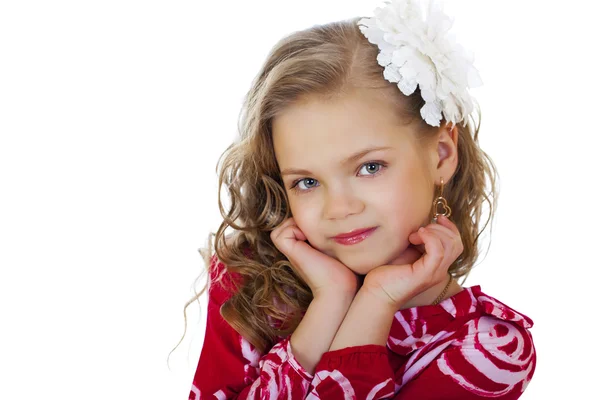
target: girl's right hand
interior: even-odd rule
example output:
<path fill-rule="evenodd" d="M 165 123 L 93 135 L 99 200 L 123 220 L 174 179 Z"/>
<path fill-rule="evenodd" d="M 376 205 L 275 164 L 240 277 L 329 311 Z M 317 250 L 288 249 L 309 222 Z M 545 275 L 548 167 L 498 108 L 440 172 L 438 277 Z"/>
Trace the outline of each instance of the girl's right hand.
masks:
<path fill-rule="evenodd" d="M 359 276 L 342 263 L 314 248 L 306 242 L 307 238 L 297 225 L 292 216 L 283 222 L 271 232 L 270 237 L 274 244 L 288 259 L 295 270 L 311 289 L 314 297 L 326 293 L 334 292 L 355 295 L 359 287 Z"/>

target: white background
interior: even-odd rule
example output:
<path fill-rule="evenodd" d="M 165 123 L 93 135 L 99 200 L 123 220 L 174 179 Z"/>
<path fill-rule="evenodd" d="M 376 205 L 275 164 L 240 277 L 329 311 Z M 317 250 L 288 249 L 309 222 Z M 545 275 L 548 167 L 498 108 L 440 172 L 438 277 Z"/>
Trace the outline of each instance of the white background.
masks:
<path fill-rule="evenodd" d="M 167 356 L 184 333 L 183 304 L 194 295 L 193 284 L 203 265 L 197 250 L 219 223 L 215 166 L 219 155 L 235 136 L 241 101 L 269 50 L 281 36 L 313 25 L 360 15 L 369 15 L 381 1 L 318 0 L 288 1 L 40 1 L 12 0 L 0 4 L 0 399 L 187 399 L 204 337 L 205 312 L 197 303 L 188 308 L 188 332 L 167 366 Z M 522 399 L 593 398 L 597 385 L 597 334 L 598 254 L 599 148 L 597 39 L 600 35 L 590 1 L 470 1 L 445 1 L 447 13 L 456 18 L 453 30 L 462 44 L 473 52 L 485 86 L 472 91 L 484 111 L 479 144 L 492 156 L 500 172 L 500 201 L 489 251 L 465 283 L 476 286 L 531 317 L 538 356 L 537 373 Z"/>

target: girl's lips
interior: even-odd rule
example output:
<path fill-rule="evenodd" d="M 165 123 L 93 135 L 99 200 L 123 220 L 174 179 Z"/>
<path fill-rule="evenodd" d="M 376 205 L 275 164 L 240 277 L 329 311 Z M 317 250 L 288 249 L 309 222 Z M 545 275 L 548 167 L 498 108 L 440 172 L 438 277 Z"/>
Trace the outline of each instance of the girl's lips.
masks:
<path fill-rule="evenodd" d="M 352 232 L 350 233 L 352 236 L 345 235 L 333 237 L 333 240 L 340 244 L 345 245 L 352 245 L 361 242 L 371 235 L 375 231 L 377 227 L 373 227 L 365 230 L 359 230 L 355 232 L 357 233 Z"/>

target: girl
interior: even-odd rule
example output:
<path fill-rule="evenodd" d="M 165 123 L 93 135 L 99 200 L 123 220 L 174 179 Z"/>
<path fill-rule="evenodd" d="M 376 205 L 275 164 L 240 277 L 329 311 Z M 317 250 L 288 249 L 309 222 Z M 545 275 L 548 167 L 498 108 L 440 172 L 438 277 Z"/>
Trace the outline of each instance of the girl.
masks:
<path fill-rule="evenodd" d="M 466 278 L 478 256 L 479 223 L 484 200 L 490 205 L 488 223 L 496 210 L 495 167 L 489 156 L 479 148 L 472 114 L 473 102 L 466 88 L 478 85 L 478 75 L 460 48 L 445 35 L 451 24 L 441 10 L 432 4 L 424 20 L 416 2 L 397 0 L 375 11 L 375 17 L 340 21 L 294 33 L 275 45 L 247 95 L 240 139 L 227 148 L 220 166 L 219 189 L 225 184 L 232 202 L 226 211 L 219 199 L 223 221 L 204 255 L 209 269 L 207 330 L 189 399 L 518 399 L 535 371 L 536 355 L 530 332 L 533 320 L 483 292 L 479 286 L 463 287 L 456 279 Z M 490 182 L 491 192 L 485 193 L 486 177 Z"/>

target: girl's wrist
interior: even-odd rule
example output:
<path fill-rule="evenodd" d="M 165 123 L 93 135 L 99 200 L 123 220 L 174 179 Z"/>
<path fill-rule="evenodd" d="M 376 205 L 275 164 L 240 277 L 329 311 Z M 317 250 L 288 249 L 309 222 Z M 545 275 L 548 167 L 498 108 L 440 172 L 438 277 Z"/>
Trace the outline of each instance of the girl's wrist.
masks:
<path fill-rule="evenodd" d="M 366 283 L 360 288 L 359 293 L 362 297 L 369 298 L 371 302 L 376 303 L 380 307 L 386 309 L 391 312 L 395 312 L 399 310 L 402 305 L 409 301 L 412 297 L 412 295 L 408 293 L 403 297 L 398 299 L 394 299 L 387 295 L 384 290 L 379 287 L 375 287 Z"/>

